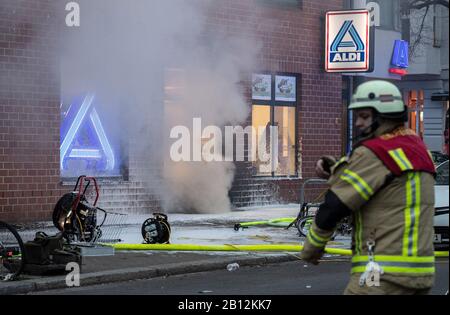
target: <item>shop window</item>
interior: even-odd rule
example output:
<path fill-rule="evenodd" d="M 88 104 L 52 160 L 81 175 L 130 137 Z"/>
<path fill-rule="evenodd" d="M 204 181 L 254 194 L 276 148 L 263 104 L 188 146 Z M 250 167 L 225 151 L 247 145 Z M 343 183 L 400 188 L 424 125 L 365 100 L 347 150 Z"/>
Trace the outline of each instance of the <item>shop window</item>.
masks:
<path fill-rule="evenodd" d="M 277 106 L 273 107 L 274 113 L 274 126 L 278 127 L 278 162 L 275 168 L 275 175 L 284 176 L 292 176 L 296 175 L 295 162 L 296 143 L 295 115 L 295 107 Z"/>
<path fill-rule="evenodd" d="M 118 125 L 119 118 L 111 111 L 107 111 L 108 107 L 93 93 L 87 93 L 61 101 L 60 151 L 60 173 L 62 178 L 76 178 L 81 175 L 101 177 L 124 177 L 124 162 L 121 158 L 121 153 L 119 141 L 120 137 Z"/>
<path fill-rule="evenodd" d="M 254 161 L 257 176 L 297 176 L 297 168 L 296 155 L 297 157 L 296 124 L 297 92 L 298 80 L 296 76 L 289 75 L 253 74 L 252 91 L 253 104 L 252 109 L 252 123 L 253 129 L 256 134 L 257 147 L 256 148 L 256 161 Z"/>
<path fill-rule="evenodd" d="M 252 110 L 252 125 L 256 134 L 257 143 L 256 152 L 256 158 L 255 165 L 257 169 L 258 175 L 265 176 L 271 176 L 273 169 L 272 161 L 268 161 L 268 159 L 262 154 L 270 154 L 270 137 L 271 115 L 271 107 L 264 105 L 253 105 Z"/>
<path fill-rule="evenodd" d="M 423 90 L 412 90 L 408 92 L 407 97 L 408 114 L 409 118 L 408 123 L 410 128 L 416 132 L 416 134 L 423 138 L 424 127 L 423 118 L 424 98 L 424 94 Z"/>

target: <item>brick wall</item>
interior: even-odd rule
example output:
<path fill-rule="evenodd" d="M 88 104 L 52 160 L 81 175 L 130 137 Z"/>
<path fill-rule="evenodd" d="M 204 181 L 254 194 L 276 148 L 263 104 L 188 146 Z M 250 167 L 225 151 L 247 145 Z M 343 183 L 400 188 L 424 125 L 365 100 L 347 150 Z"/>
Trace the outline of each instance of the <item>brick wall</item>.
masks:
<path fill-rule="evenodd" d="M 55 0 L 30 1 L 2 0 L 0 7 L 0 219 L 10 221 L 29 221 L 44 217 L 55 203 L 59 194 L 59 89 L 57 45 L 58 35 L 57 20 L 54 13 Z"/>

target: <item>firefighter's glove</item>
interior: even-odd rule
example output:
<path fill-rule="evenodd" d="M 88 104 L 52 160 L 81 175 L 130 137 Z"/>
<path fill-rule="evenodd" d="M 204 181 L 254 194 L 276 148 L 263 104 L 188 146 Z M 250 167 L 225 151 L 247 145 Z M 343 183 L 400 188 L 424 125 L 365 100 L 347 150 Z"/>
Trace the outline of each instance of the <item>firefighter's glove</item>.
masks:
<path fill-rule="evenodd" d="M 301 253 L 300 258 L 305 261 L 316 265 L 319 263 L 319 259 L 321 259 L 324 253 L 324 249 L 327 243 L 332 237 L 334 231 L 329 231 L 321 229 L 317 226 L 315 222 L 314 222 L 311 227 L 309 231 L 306 239 L 304 243 L 304 247 Z"/>
<path fill-rule="evenodd" d="M 329 178 L 331 174 L 331 170 L 332 166 L 336 164 L 336 160 L 331 156 L 323 156 L 317 161 L 315 169 L 316 173 L 316 175 L 320 178 L 324 179 L 328 179 Z"/>
<path fill-rule="evenodd" d="M 330 174 L 331 172 L 331 168 L 336 164 L 336 160 L 334 157 L 330 156 L 322 156 L 321 159 L 323 162 L 323 167 L 324 171 Z"/>

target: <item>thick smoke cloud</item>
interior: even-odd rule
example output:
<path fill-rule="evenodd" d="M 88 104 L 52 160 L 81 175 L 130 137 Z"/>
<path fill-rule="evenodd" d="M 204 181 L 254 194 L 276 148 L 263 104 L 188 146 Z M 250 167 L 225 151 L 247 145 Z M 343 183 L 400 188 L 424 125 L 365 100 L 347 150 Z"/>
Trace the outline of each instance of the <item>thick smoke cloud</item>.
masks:
<path fill-rule="evenodd" d="M 94 92 L 107 124 L 117 123 L 116 134 L 129 149 L 131 162 L 136 156 L 144 161 L 147 171 L 135 172 L 135 179 L 149 183 L 149 191 L 161 195 L 164 211 L 221 212 L 231 209 L 228 194 L 234 175 L 234 166 L 232 162 L 172 162 L 169 155 L 170 147 L 175 140 L 168 138 L 171 128 L 180 124 L 192 129 L 193 118 L 201 117 L 203 127 L 214 125 L 219 127 L 244 123 L 250 112 L 243 95 L 241 81 L 250 74 L 258 52 L 258 46 L 249 34 L 230 36 L 219 28 L 211 29 L 211 24 L 206 21 L 206 13 L 216 1 L 174 0 L 84 0 L 79 2 L 81 10 L 81 26 L 64 31 L 61 65 L 62 102 L 68 102 L 81 93 Z"/>

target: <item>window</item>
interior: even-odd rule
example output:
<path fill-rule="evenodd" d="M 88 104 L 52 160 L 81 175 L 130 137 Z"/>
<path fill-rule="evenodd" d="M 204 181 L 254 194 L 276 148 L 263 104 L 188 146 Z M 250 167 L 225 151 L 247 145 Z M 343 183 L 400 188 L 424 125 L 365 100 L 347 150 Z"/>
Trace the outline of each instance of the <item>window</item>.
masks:
<path fill-rule="evenodd" d="M 98 177 L 121 177 L 126 176 L 124 167 L 125 161 L 121 158 L 120 133 L 120 115 L 119 111 L 111 110 L 108 102 L 92 93 L 80 94 L 75 97 L 67 97 L 61 101 L 60 156 L 60 169 L 62 178 L 75 178 L 83 174 Z"/>
<path fill-rule="evenodd" d="M 292 176 L 296 175 L 295 164 L 296 149 L 295 122 L 295 107 L 280 106 L 276 106 L 273 108 L 274 112 L 274 126 L 278 126 L 278 163 L 275 168 L 275 175 Z"/>
<path fill-rule="evenodd" d="M 410 42 L 411 38 L 411 28 L 410 21 L 409 17 L 407 18 L 403 18 L 401 19 L 401 23 L 402 39 L 408 42 Z"/>
<path fill-rule="evenodd" d="M 439 15 L 439 7 L 436 5 L 434 5 L 433 10 L 434 11 L 433 18 L 433 47 L 441 47 L 442 35 L 442 20 Z"/>
<path fill-rule="evenodd" d="M 297 154 L 296 127 L 297 90 L 298 82 L 298 77 L 291 75 L 254 74 L 252 82 L 252 96 L 253 100 L 252 113 L 252 126 L 255 133 L 256 131 L 256 161 L 254 161 L 257 176 L 297 176 L 297 165 L 296 158 Z"/>
<path fill-rule="evenodd" d="M 271 115 L 271 107 L 266 105 L 253 105 L 252 110 L 252 125 L 256 133 L 257 144 L 256 151 L 256 159 L 255 165 L 257 169 L 257 174 L 260 175 L 271 176 L 273 166 L 265 155 L 270 153 L 270 135 Z"/>
<path fill-rule="evenodd" d="M 393 30 L 399 30 L 399 26 L 400 20 L 399 22 L 400 12 L 400 5 L 399 0 L 372 0 L 380 5 L 380 28 L 384 29 Z"/>
<path fill-rule="evenodd" d="M 82 175 L 93 176 L 110 180 L 128 180 L 129 173 L 128 150 L 128 143 L 123 136 L 123 128 L 126 124 L 124 120 L 126 109 L 130 105 L 126 99 L 119 99 L 111 94 L 115 94 L 107 86 L 110 82 L 101 85 L 96 71 L 91 71 L 92 78 L 86 76 L 87 64 L 85 58 L 77 59 L 79 49 L 69 50 L 62 56 L 60 62 L 60 145 L 59 150 L 60 176 L 64 183 L 68 183 Z M 103 70 L 100 64 L 97 70 Z"/>

